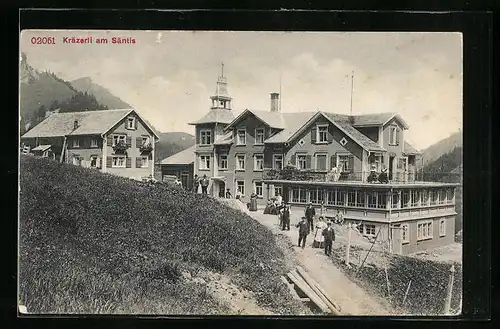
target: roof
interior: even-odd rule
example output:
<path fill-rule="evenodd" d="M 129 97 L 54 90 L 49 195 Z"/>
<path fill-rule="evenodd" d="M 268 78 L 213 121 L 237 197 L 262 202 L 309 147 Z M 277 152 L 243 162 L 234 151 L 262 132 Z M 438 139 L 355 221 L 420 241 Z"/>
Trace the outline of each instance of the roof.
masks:
<path fill-rule="evenodd" d="M 402 124 L 405 129 L 408 129 L 408 125 L 406 123 L 398 113 L 392 112 L 387 112 L 385 113 L 368 114 L 362 115 L 357 115 L 353 116 L 353 126 L 365 126 L 382 125 L 382 126 L 386 124 L 394 118 L 396 118 Z"/>
<path fill-rule="evenodd" d="M 54 113 L 45 119 L 22 136 L 22 138 L 47 137 L 60 137 L 72 135 L 103 135 L 124 118 L 132 112 L 136 114 L 154 134 L 158 138 L 159 138 L 154 129 L 133 109 L 113 109 L 111 110 L 88 111 L 76 112 Z M 79 127 L 74 130 L 74 120 L 78 121 Z"/>
<path fill-rule="evenodd" d="M 279 112 L 269 111 L 259 111 L 247 109 L 240 114 L 224 129 L 229 129 L 247 115 L 252 114 L 260 120 L 272 128 L 283 129 L 286 127 L 283 117 L 283 113 Z"/>
<path fill-rule="evenodd" d="M 164 159 L 159 163 L 162 165 L 175 165 L 186 164 L 190 164 L 194 162 L 194 153 L 196 146 L 192 146 L 180 152 L 179 152 L 172 155 L 171 156 Z"/>
<path fill-rule="evenodd" d="M 209 123 L 219 123 L 230 124 L 234 119 L 234 114 L 232 110 L 224 109 L 211 109 L 207 114 L 200 119 L 194 122 L 188 124 L 193 125 Z"/>
<path fill-rule="evenodd" d="M 363 134 L 350 124 L 342 121 L 340 122 L 335 121 L 340 128 L 351 138 L 356 142 L 362 147 L 368 151 L 385 151 L 385 149 L 375 142 Z"/>
<path fill-rule="evenodd" d="M 267 139 L 264 143 L 283 143 L 289 140 L 289 138 L 293 135 L 308 121 L 318 112 L 298 112 L 296 113 L 281 113 L 282 117 L 285 127 L 283 130 Z"/>
<path fill-rule="evenodd" d="M 42 151 L 42 152 L 47 150 L 51 148 L 51 145 L 40 145 L 32 149 L 32 151 Z"/>
<path fill-rule="evenodd" d="M 217 139 L 214 143 L 216 145 L 225 145 L 232 144 L 233 142 L 233 136 L 231 131 L 223 136 Z"/>
<path fill-rule="evenodd" d="M 405 141 L 404 148 L 404 153 L 410 155 L 417 155 L 422 154 L 422 153 L 412 146 L 409 142 Z"/>

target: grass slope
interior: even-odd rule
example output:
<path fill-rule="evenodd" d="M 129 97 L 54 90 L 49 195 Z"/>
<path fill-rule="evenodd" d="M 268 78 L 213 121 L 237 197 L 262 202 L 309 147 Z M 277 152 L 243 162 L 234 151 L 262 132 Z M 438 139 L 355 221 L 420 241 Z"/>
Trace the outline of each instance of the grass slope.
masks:
<path fill-rule="evenodd" d="M 21 155 L 20 196 L 20 303 L 27 306 L 29 313 L 71 313 L 212 314 L 228 312 L 228 307 L 212 297 L 203 282 L 186 280 L 186 273 L 195 278 L 206 269 L 229 276 L 233 282 L 254 292 L 258 304 L 280 314 L 295 314 L 302 306 L 294 300 L 278 277 L 287 270 L 281 253 L 271 232 L 241 212 L 215 202 L 212 198 L 161 185 L 150 185 L 50 160 Z"/>

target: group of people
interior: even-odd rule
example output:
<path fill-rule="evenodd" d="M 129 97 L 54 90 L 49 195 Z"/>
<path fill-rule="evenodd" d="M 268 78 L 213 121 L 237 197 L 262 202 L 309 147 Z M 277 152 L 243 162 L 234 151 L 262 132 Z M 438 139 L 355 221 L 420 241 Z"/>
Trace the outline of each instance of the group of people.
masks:
<path fill-rule="evenodd" d="M 387 168 L 384 167 L 381 172 L 380 174 L 377 174 L 375 165 L 372 165 L 370 173 L 367 179 L 367 182 L 370 183 L 378 182 L 383 183 L 388 183 L 389 181 L 388 173 L 387 172 Z"/>
<path fill-rule="evenodd" d="M 207 192 L 209 184 L 209 180 L 206 175 L 205 173 L 201 179 L 200 179 L 198 175 L 196 173 L 194 176 L 193 185 L 193 189 L 194 193 L 198 193 L 198 191 L 201 185 L 201 193 L 203 194 L 207 194 Z"/>
<path fill-rule="evenodd" d="M 299 230 L 298 246 L 304 248 L 306 243 L 307 237 L 314 231 L 314 238 L 313 247 L 324 248 L 326 255 L 331 255 L 332 246 L 335 239 L 335 232 L 333 228 L 333 223 L 335 222 L 341 224 L 343 221 L 343 216 L 339 209 L 333 221 L 326 221 L 322 211 L 316 223 L 313 222 L 316 217 L 316 210 L 312 203 L 309 203 L 304 210 L 304 216 L 302 216 L 300 221 L 295 225 Z M 291 209 L 289 203 L 282 201 L 276 209 L 280 220 L 280 226 L 281 230 L 290 230 Z"/>

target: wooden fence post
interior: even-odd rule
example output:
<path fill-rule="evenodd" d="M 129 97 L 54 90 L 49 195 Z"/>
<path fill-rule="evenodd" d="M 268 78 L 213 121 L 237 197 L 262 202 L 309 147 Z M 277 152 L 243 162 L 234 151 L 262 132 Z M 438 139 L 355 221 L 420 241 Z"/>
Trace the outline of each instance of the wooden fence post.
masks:
<path fill-rule="evenodd" d="M 410 289 L 411 283 L 412 281 L 410 280 L 408 284 L 407 289 L 404 296 L 402 304 L 402 308 L 403 307 L 405 303 Z"/>
<path fill-rule="evenodd" d="M 450 269 L 449 282 L 448 281 L 447 293 L 445 301 L 444 313 L 445 315 L 449 315 L 450 314 L 451 302 L 452 292 L 454 280 L 454 276 L 455 268 L 453 264 Z"/>
<path fill-rule="evenodd" d="M 348 267 L 350 266 L 350 253 L 351 235 L 351 223 L 348 223 L 348 240 L 346 250 L 345 262 Z"/>
<path fill-rule="evenodd" d="M 389 301 L 390 299 L 390 286 L 388 274 L 387 263 L 384 268 L 385 272 L 386 282 L 387 286 L 387 290 Z"/>

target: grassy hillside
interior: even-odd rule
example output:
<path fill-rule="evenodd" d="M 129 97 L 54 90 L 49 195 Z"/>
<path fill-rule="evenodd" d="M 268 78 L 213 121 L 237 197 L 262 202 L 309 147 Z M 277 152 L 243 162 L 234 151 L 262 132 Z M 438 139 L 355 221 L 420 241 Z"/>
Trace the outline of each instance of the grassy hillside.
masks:
<path fill-rule="evenodd" d="M 459 131 L 440 141 L 430 146 L 423 151 L 424 166 L 425 166 L 433 162 L 443 155 L 452 151 L 457 147 L 462 147 L 463 143 L 463 137 L 461 132 Z"/>
<path fill-rule="evenodd" d="M 187 133 L 181 132 L 170 132 L 166 133 L 160 133 L 160 140 L 156 146 L 155 159 L 156 162 L 160 161 L 172 155 L 190 147 L 195 144 L 195 139 L 193 135 Z"/>
<path fill-rule="evenodd" d="M 94 95 L 99 103 L 104 105 L 111 109 L 119 109 L 130 108 L 131 106 L 122 100 L 118 97 L 114 95 L 107 89 L 95 83 L 88 77 L 83 77 L 70 82 L 73 87 L 77 90 L 81 92 L 86 92 L 90 94 Z"/>
<path fill-rule="evenodd" d="M 283 255 L 270 231 L 241 212 L 222 205 L 206 196 L 168 187 L 162 184 L 150 185 L 54 161 L 21 155 L 20 194 L 20 302 L 32 313 L 111 313 L 212 314 L 228 312 L 228 306 L 217 299 L 207 289 L 206 281 L 197 279 L 209 270 L 228 276 L 232 282 L 253 292 L 258 304 L 280 314 L 292 314 L 300 312 L 302 306 L 292 298 L 278 277 L 287 270 Z"/>

